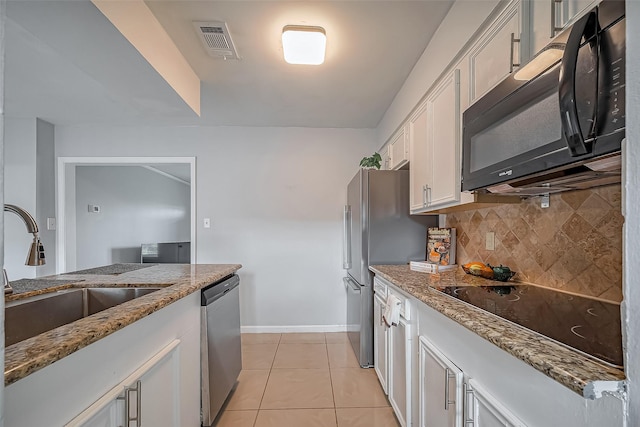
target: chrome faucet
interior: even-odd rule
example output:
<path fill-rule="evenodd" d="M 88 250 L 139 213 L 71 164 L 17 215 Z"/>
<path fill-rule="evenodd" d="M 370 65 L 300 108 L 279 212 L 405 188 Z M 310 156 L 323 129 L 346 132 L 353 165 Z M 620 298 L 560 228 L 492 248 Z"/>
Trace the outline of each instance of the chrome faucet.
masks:
<path fill-rule="evenodd" d="M 33 234 L 34 238 L 29 250 L 25 264 L 31 266 L 39 266 L 45 264 L 45 256 L 43 244 L 42 244 L 38 235 L 38 227 L 34 217 L 25 210 L 17 206 L 9 204 L 4 204 L 4 211 L 13 213 L 19 216 L 24 222 L 29 233 Z M 6 275 L 6 271 L 3 272 L 3 277 L 5 293 L 10 293 L 12 290 Z"/>

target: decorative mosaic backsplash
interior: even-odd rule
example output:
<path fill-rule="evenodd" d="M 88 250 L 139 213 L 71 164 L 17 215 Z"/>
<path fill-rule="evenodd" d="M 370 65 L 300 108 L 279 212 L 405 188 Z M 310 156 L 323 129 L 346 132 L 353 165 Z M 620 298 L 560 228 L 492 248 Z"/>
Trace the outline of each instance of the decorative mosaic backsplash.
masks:
<path fill-rule="evenodd" d="M 622 227 L 624 219 L 621 214 L 621 185 L 614 185 L 589 190 L 577 191 L 551 195 L 549 208 L 541 209 L 539 198 L 531 198 L 519 204 L 499 205 L 495 207 L 446 214 L 446 226 L 457 228 L 457 263 L 462 264 L 472 261 L 480 261 L 494 265 L 504 264 L 518 273 L 514 279 L 580 294 L 598 297 L 618 302 L 622 300 Z M 495 231 L 495 251 L 485 250 L 485 236 L 488 231 Z"/>

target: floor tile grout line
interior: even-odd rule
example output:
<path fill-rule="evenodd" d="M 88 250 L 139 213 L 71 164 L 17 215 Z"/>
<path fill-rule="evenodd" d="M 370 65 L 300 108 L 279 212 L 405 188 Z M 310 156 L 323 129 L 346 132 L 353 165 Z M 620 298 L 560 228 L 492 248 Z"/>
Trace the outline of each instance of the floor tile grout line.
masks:
<path fill-rule="evenodd" d="M 334 413 L 334 419 L 337 427 L 338 427 L 337 410 L 335 399 L 334 387 L 332 373 L 332 367 L 330 362 L 327 337 L 325 332 L 324 337 L 325 353 L 327 357 L 327 364 L 329 371 L 331 389 L 332 395 L 333 407 L 327 408 L 273 408 L 267 409 L 262 407 L 263 400 L 266 393 L 266 389 L 271 375 L 274 369 L 275 361 L 277 354 L 281 344 L 287 344 L 283 342 L 283 333 L 279 336 L 275 352 L 268 371 L 267 381 L 263 390 L 259 406 L 256 412 L 256 417 L 253 422 L 252 426 L 256 427 L 258 418 L 261 411 L 282 410 L 293 410 L 316 409 L 332 409 Z M 300 342 L 299 344 L 314 344 L 312 343 Z M 334 344 L 345 344 L 343 343 L 331 343 Z M 363 410 L 369 407 L 362 407 Z M 320 370 L 325 368 L 316 368 Z M 312 368 L 304 368 L 307 369 L 314 369 Z M 361 407 L 353 407 L 354 408 L 361 408 Z M 346 367 L 341 368 L 345 369 Z"/>
<path fill-rule="evenodd" d="M 259 407 L 256 411 L 256 417 L 253 422 L 252 426 L 255 427 L 258 425 L 258 417 L 261 412 L 278 411 L 318 410 L 333 410 L 334 414 L 334 420 L 336 427 L 339 427 L 337 413 L 337 409 L 366 409 L 370 410 L 379 409 L 389 409 L 388 399 L 385 406 L 372 405 L 336 407 L 333 376 L 333 370 L 348 370 L 351 368 L 359 370 L 358 367 L 342 366 L 339 364 L 335 367 L 332 366 L 329 355 L 329 344 L 344 344 L 346 343 L 335 342 L 329 343 L 325 333 L 325 352 L 329 371 L 333 403 L 333 407 L 326 407 L 292 408 L 288 407 L 284 408 L 262 408 L 262 404 L 266 393 L 266 387 L 269 381 L 271 373 L 279 368 L 274 368 L 276 356 L 281 344 L 288 344 L 283 341 L 283 334 L 280 334 L 277 342 L 274 343 L 276 347 L 271 364 L 268 370 L 267 382 L 263 391 L 260 402 Z M 301 342 L 297 344 L 315 344 L 311 343 Z M 315 369 L 313 368 L 298 368 L 301 369 Z M 314 368 L 317 369 L 326 369 L 324 368 Z M 289 369 L 296 369 L 294 368 L 286 368 Z M 294 342 L 289 344 L 296 344 Z"/>
<path fill-rule="evenodd" d="M 328 348 L 329 348 L 328 343 L 325 346 L 329 368 L 329 376 L 332 396 L 333 404 L 334 418 L 336 427 L 339 427 L 338 423 L 335 396 L 333 380 L 332 375 L 331 360 L 330 360 Z M 325 335 L 325 342 L 326 340 L 326 333 Z"/>
<path fill-rule="evenodd" d="M 264 398 L 271 374 L 277 353 L 280 346 L 280 344 L 282 340 L 282 334 L 280 334 L 274 355 L 270 365 L 269 372 L 261 398 L 256 415 L 253 426 L 254 427 L 256 426 L 258 418 L 262 409 L 262 403 Z"/>

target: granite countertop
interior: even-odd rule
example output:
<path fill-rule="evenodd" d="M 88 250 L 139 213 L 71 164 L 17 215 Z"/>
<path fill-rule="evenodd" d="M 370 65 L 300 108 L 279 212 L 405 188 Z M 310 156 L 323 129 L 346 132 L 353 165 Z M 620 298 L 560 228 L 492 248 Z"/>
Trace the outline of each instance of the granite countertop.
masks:
<path fill-rule="evenodd" d="M 454 271 L 437 274 L 431 274 L 413 271 L 406 265 L 377 265 L 369 268 L 377 275 L 468 329 L 577 393 L 586 398 L 593 399 L 599 397 L 603 391 L 621 391 L 624 387 L 625 374 L 622 370 L 599 363 L 595 360 L 561 345 L 554 341 L 478 308 L 472 306 L 441 293 L 432 287 L 459 286 L 486 286 L 488 280 L 465 274 L 461 268 Z"/>
<path fill-rule="evenodd" d="M 49 276 L 39 279 L 10 282 L 15 288 L 14 293 L 5 297 L 7 302 L 45 293 L 71 288 L 98 287 L 160 287 L 164 288 L 39 335 L 17 343 L 5 348 L 5 387 L 118 330 L 202 288 L 235 272 L 241 268 L 241 264 L 161 264 L 157 265 L 141 264 L 114 264 L 116 265 L 67 274 Z"/>

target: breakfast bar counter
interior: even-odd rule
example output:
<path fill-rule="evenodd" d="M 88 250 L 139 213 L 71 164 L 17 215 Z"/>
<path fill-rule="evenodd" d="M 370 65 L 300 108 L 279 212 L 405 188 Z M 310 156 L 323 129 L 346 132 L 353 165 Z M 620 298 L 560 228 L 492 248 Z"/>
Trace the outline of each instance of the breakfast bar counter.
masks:
<path fill-rule="evenodd" d="M 72 273 L 14 282 L 15 286 L 14 293 L 4 297 L 7 303 L 29 297 L 75 288 L 163 288 L 158 290 L 25 340 L 16 343 L 5 348 L 5 386 L 9 385 L 149 315 L 201 289 L 207 285 L 229 276 L 241 268 L 241 264 L 156 264 L 115 264 L 115 265 Z"/>

